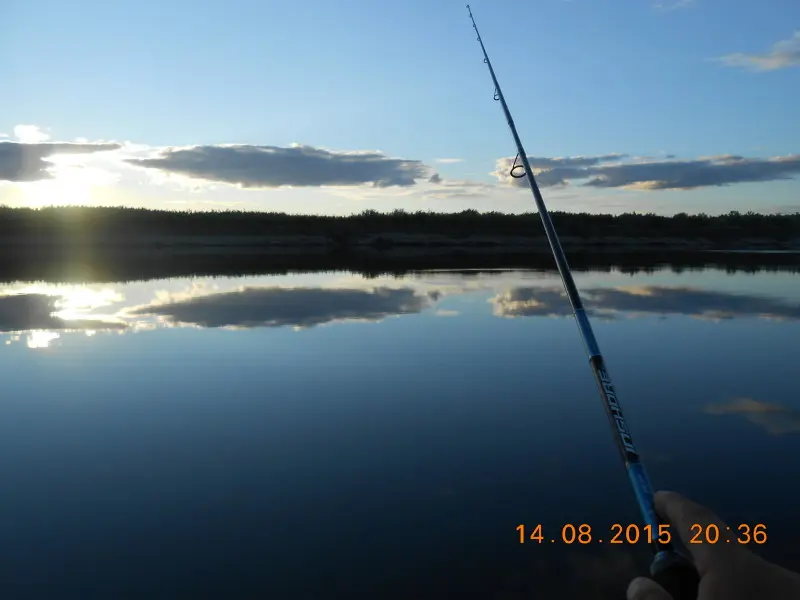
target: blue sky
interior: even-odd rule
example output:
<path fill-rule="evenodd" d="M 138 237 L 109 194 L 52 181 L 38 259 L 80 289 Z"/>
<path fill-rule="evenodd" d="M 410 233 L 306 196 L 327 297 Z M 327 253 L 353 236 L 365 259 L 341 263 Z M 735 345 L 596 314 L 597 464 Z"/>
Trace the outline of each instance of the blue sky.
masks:
<path fill-rule="evenodd" d="M 0 100 L 0 140 L 0 202 L 15 205 L 87 203 L 175 208 L 233 208 L 345 214 L 367 209 L 527 211 L 533 208 L 530 192 L 508 183 L 504 161 L 516 153 L 462 1 L 311 0 L 293 3 L 268 0 L 188 1 L 10 0 L 0 8 L 0 64 L 6 92 Z M 471 5 L 527 151 L 541 175 L 545 199 L 552 210 L 688 212 L 800 211 L 800 121 L 797 117 L 800 77 L 800 5 L 794 0 L 550 0 L 504 5 L 476 0 Z M 576 163 L 574 157 L 603 157 L 601 161 Z"/>

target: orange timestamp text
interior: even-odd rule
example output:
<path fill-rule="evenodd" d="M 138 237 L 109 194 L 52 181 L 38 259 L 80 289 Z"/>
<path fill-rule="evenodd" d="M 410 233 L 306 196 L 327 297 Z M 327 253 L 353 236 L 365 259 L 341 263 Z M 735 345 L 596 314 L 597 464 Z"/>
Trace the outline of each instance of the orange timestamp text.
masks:
<path fill-rule="evenodd" d="M 620 544 L 657 543 L 667 544 L 672 542 L 672 533 L 670 524 L 659 524 L 656 529 L 650 525 L 628 524 L 613 524 L 607 528 L 593 528 L 588 524 L 575 524 L 567 523 L 561 527 L 559 532 L 547 537 L 542 524 L 527 526 L 523 524 L 517 526 L 518 538 L 521 544 L 531 541 L 539 543 L 557 543 L 587 545 L 592 544 Z M 727 526 L 723 529 L 714 523 L 706 525 L 692 524 L 688 535 L 685 539 L 687 544 L 715 544 L 719 543 L 732 544 L 765 544 L 767 540 L 767 532 L 765 524 L 740 524 L 734 528 Z"/>

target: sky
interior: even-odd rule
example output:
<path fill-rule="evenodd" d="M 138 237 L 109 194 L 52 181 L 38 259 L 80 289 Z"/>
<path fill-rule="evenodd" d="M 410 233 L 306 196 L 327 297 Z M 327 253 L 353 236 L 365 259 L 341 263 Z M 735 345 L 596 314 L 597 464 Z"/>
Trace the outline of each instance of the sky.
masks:
<path fill-rule="evenodd" d="M 13 206 L 106 205 L 185 210 L 252 210 L 345 215 L 368 210 L 529 212 L 535 209 L 526 180 L 507 176 L 517 152 L 464 4 L 450 0 L 306 0 L 302 2 L 263 0 L 190 1 L 186 0 L 4 0 L 0 5 L 0 70 L 5 91 L 0 98 L 0 204 Z M 470 5 L 549 210 L 610 213 L 635 212 L 657 213 L 800 212 L 800 4 L 795 0 L 552 0 L 504 4 L 475 0 Z"/>

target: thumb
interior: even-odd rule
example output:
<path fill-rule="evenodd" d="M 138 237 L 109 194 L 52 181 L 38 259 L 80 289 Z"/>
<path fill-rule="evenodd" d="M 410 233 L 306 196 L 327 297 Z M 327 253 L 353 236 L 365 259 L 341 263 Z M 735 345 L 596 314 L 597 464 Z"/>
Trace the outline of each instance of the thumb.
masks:
<path fill-rule="evenodd" d="M 673 600 L 672 596 L 667 592 L 658 584 L 654 581 L 645 577 L 640 577 L 633 580 L 630 584 L 627 590 L 627 600 Z"/>

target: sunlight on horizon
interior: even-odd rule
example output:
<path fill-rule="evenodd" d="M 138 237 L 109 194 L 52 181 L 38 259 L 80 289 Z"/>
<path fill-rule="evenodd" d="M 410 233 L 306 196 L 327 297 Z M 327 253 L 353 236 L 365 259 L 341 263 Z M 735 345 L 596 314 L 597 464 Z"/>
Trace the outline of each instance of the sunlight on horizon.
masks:
<path fill-rule="evenodd" d="M 47 206 L 60 205 L 70 206 L 95 204 L 98 200 L 98 191 L 114 185 L 120 180 L 118 175 L 97 167 L 87 166 L 85 156 L 64 154 L 47 157 L 45 160 L 51 165 L 47 170 L 51 178 L 37 181 L 16 183 L 21 192 L 23 205 L 32 208 L 39 208 Z"/>
<path fill-rule="evenodd" d="M 4 295 L 39 294 L 56 297 L 54 316 L 67 320 L 82 318 L 88 316 L 97 317 L 103 315 L 91 314 L 96 309 L 125 301 L 125 295 L 107 286 L 100 289 L 93 289 L 85 285 L 75 284 L 53 284 L 41 282 L 25 285 L 21 287 L 0 288 L 0 292 Z"/>
<path fill-rule="evenodd" d="M 51 331 L 43 330 L 35 330 L 37 331 L 32 331 L 27 334 L 27 347 L 33 349 L 42 349 L 49 348 L 51 343 L 60 338 L 60 334 Z"/>

